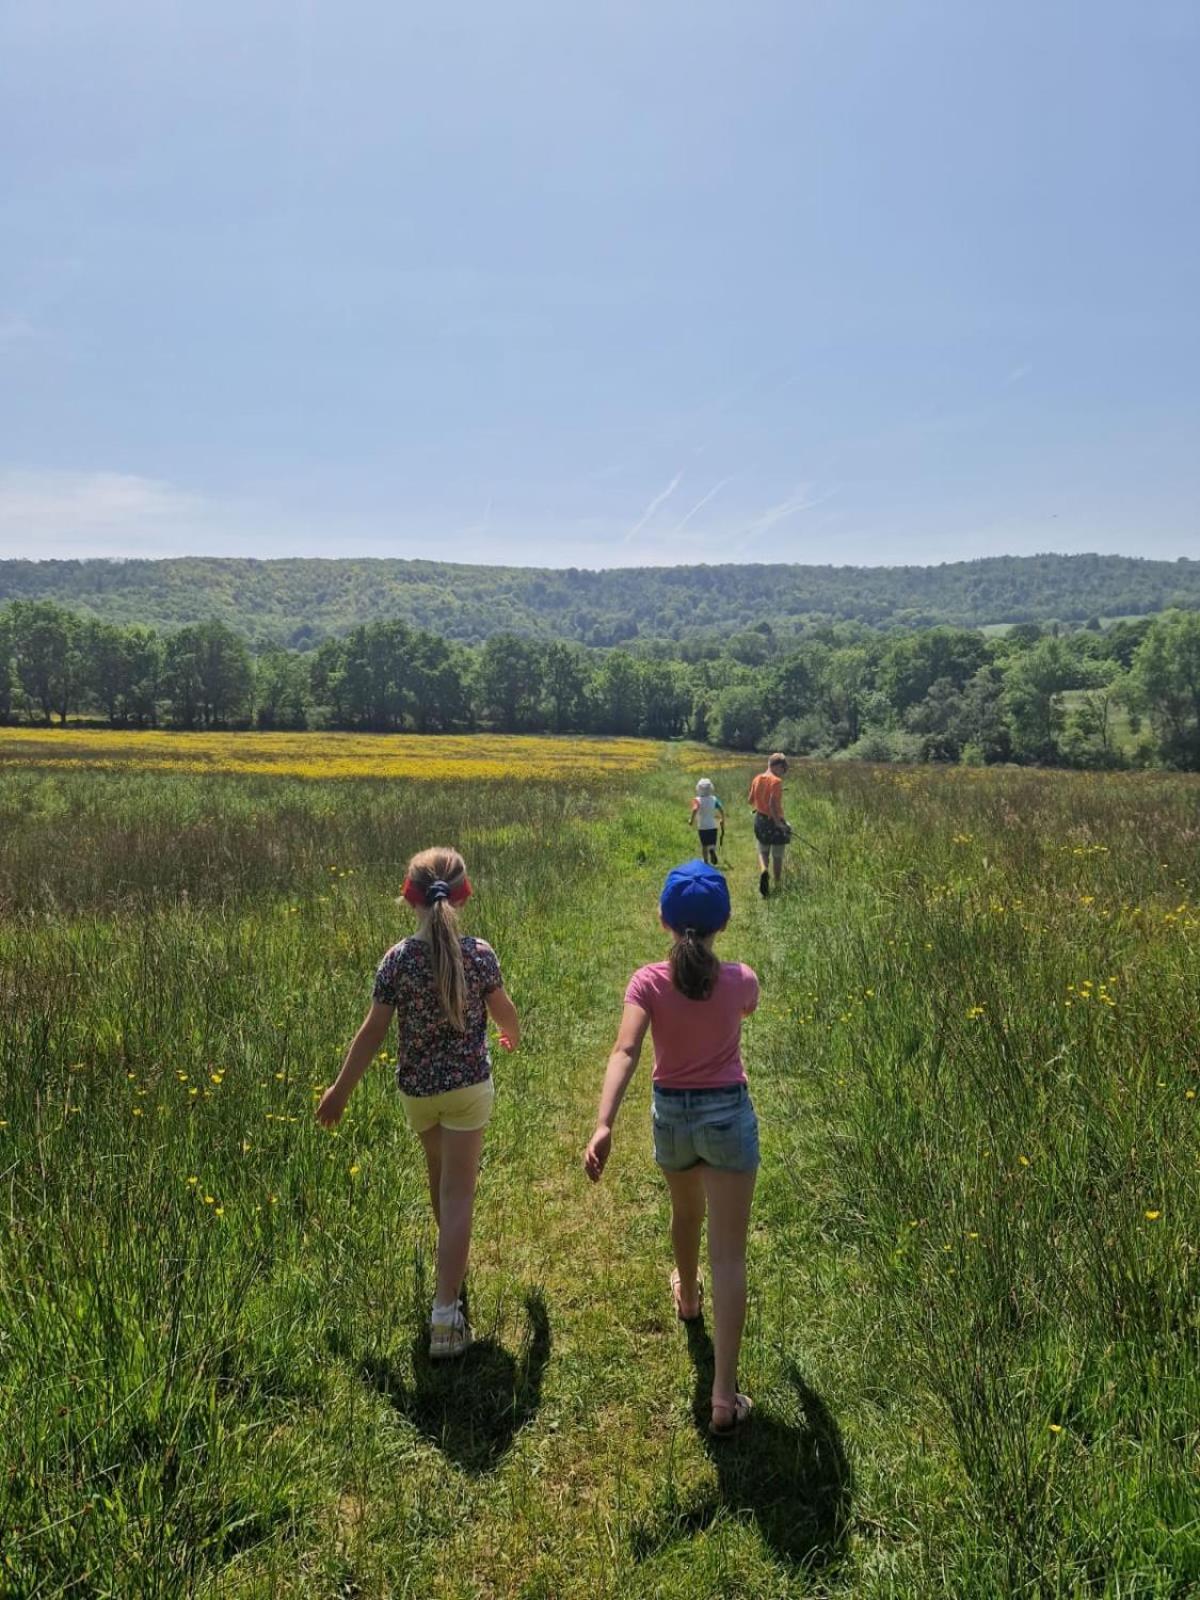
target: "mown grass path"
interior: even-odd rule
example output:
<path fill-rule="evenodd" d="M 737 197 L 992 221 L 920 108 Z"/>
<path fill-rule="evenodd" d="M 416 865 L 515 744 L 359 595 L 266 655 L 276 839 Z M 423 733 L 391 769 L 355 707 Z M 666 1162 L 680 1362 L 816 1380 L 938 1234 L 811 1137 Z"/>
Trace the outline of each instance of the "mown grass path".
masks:
<path fill-rule="evenodd" d="M 671 762 L 618 817 L 593 825 L 589 866 L 540 906 L 537 924 L 501 938 L 514 995 L 533 994 L 528 1053 L 498 1065 L 499 1109 L 488 1143 L 472 1272 L 472 1310 L 486 1346 L 460 1373 L 424 1373 L 427 1395 L 400 1397 L 426 1433 L 419 1488 L 409 1488 L 443 1532 L 425 1551 L 419 1584 L 438 1594 L 779 1594 L 811 1592 L 820 1571 L 849 1547 L 854 1514 L 853 1473 L 838 1421 L 818 1385 L 830 1370 L 823 1344 L 837 1320 L 828 1303 L 830 1272 L 823 1265 L 803 1141 L 784 1140 L 772 1123 L 784 1104 L 764 1058 L 788 1055 L 787 1028 L 795 966 L 778 952 L 771 917 L 788 902 L 761 903 L 744 809 L 733 804 L 728 844 L 736 911 L 726 947 L 763 971 L 764 1006 L 746 1038 L 767 1144 L 744 1371 L 760 1405 L 751 1437 L 717 1449 L 700 1430 L 707 1387 L 705 1337 L 686 1338 L 674 1317 L 665 1279 L 670 1266 L 665 1190 L 651 1159 L 648 1122 L 650 1052 L 625 1106 L 609 1173 L 598 1188 L 585 1182 L 580 1163 L 628 974 L 665 947 L 655 907 L 664 868 L 690 852 L 695 838 L 684 825 L 689 776 Z M 395 1565 L 396 1496 L 367 1475 L 341 1539 L 359 1583 Z M 509 1402 L 510 1356 L 517 1365 L 515 1408 Z M 416 1318 L 401 1324 L 406 1347 Z"/>
<path fill-rule="evenodd" d="M 764 1131 L 764 1162 L 754 1238 L 743 1379 L 759 1403 L 752 1431 L 739 1443 L 714 1446 L 703 1432 L 708 1384 L 706 1335 L 687 1337 L 675 1320 L 665 1281 L 670 1265 L 665 1188 L 651 1160 L 648 1117 L 650 1051 L 627 1100 L 606 1180 L 593 1189 L 579 1166 L 629 972 L 664 949 L 655 906 L 665 867 L 688 854 L 694 838 L 683 824 L 691 776 L 670 761 L 619 817 L 596 825 L 590 874 L 577 876 L 522 934 L 511 988 L 538 994 L 528 1058 L 499 1063 L 500 1108 L 489 1139 L 472 1274 L 473 1314 L 482 1333 L 531 1369 L 517 1384 L 521 1432 L 511 1437 L 506 1403 L 472 1391 L 472 1371 L 431 1375 L 421 1505 L 435 1505 L 440 1537 L 427 1549 L 420 1582 L 435 1594 L 795 1595 L 841 1586 L 847 1570 L 876 1569 L 885 1593 L 893 1565 L 919 1583 L 918 1514 L 952 1489 L 904 1382 L 871 1358 L 874 1316 L 830 1208 L 828 1132 L 811 1102 L 795 1017 L 810 984 L 824 980 L 829 938 L 842 927 L 854 889 L 822 860 L 823 812 L 816 801 L 792 806 L 807 845 L 793 850 L 785 896 L 764 903 L 758 895 L 753 841 L 736 774 L 727 852 L 736 910 L 724 951 L 754 964 L 763 979 L 763 1005 L 746 1032 L 747 1058 Z M 366 1483 L 343 1539 L 352 1568 L 363 1575 L 389 1566 L 396 1492 Z M 521 1300 L 531 1292 L 547 1321 L 541 1336 Z M 826 946 L 818 978 L 809 954 Z M 490 1349 L 476 1367 L 492 1373 Z M 925 1478 L 921 1508 L 911 1496 Z"/>

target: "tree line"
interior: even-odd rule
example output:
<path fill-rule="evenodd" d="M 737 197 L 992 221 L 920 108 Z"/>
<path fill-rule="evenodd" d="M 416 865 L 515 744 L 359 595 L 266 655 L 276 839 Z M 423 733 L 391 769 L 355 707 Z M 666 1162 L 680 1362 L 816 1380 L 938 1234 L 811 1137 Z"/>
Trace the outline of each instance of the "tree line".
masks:
<path fill-rule="evenodd" d="M 476 644 L 502 631 L 607 649 L 667 638 L 682 648 L 727 639 L 766 620 L 779 638 L 802 636 L 821 622 L 855 621 L 872 628 L 966 627 L 1056 619 L 1069 623 L 1200 607 L 1200 563 L 1090 554 L 1003 556 L 924 567 L 848 567 L 753 563 L 603 570 L 516 568 L 391 559 L 254 559 L 194 557 L 153 560 L 0 560 L 0 601 L 46 599 L 105 621 L 171 628 L 212 618 L 227 623 L 259 649 L 271 644 L 307 650 L 362 623 L 398 620 L 456 643 Z"/>
<path fill-rule="evenodd" d="M 88 716 L 121 728 L 403 731 L 426 733 L 476 730 L 691 738 L 732 749 L 784 748 L 795 754 L 878 760 L 1057 763 L 1095 768 L 1156 763 L 1200 771 L 1200 612 L 1176 611 L 1101 627 L 1022 624 L 997 637 L 952 626 L 880 633 L 857 624 L 826 624 L 782 641 L 766 621 L 724 642 L 682 649 L 671 641 L 646 641 L 633 648 L 600 649 L 503 633 L 467 646 L 395 619 L 362 624 L 305 652 L 271 646 L 254 653 L 245 637 L 218 619 L 167 630 L 97 620 L 48 601 L 16 601 L 0 610 L 0 721 L 53 723 Z"/>

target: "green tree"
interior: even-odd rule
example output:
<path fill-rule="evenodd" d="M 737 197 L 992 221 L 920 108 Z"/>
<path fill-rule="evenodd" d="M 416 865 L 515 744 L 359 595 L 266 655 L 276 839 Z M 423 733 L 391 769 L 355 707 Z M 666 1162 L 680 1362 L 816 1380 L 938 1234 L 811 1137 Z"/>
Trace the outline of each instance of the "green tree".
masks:
<path fill-rule="evenodd" d="M 678 663 L 667 661 L 643 662 L 641 669 L 642 731 L 651 738 L 665 739 L 677 737 L 685 730 L 692 705 L 692 694 L 688 673 Z"/>
<path fill-rule="evenodd" d="M 410 674 L 414 634 L 402 620 L 364 624 L 352 629 L 344 639 L 337 670 L 337 686 L 345 725 L 379 731 L 402 729 L 413 702 Z"/>
<path fill-rule="evenodd" d="M 586 714 L 590 675 L 585 658 L 577 647 L 556 641 L 546 646 L 543 657 L 543 690 L 548 726 L 552 732 L 559 734 L 582 727 Z"/>
<path fill-rule="evenodd" d="M 1124 702 L 1129 692 L 1126 675 L 1118 670 L 1110 676 L 1105 676 L 1097 663 L 1096 681 L 1082 691 L 1068 713 L 1061 746 L 1064 757 L 1073 765 L 1091 768 L 1113 768 L 1123 764 L 1121 753 L 1116 744 L 1115 731 L 1118 709 Z M 1103 664 L 1112 669 L 1112 662 Z"/>
<path fill-rule="evenodd" d="M 302 730 L 308 726 L 310 684 L 308 670 L 302 658 L 294 652 L 281 650 L 267 650 L 254 662 L 254 686 L 255 720 L 258 727 L 265 730 Z"/>
<path fill-rule="evenodd" d="M 706 687 L 698 689 L 693 688 L 691 711 L 689 721 L 689 731 L 692 738 L 698 742 L 709 742 L 714 710 L 715 698 L 711 690 Z"/>
<path fill-rule="evenodd" d="M 765 685 L 766 715 L 772 723 L 787 719 L 802 719 L 819 708 L 829 654 L 828 646 L 812 643 L 792 652 L 768 672 Z"/>
<path fill-rule="evenodd" d="M 168 638 L 165 649 L 162 686 L 165 696 L 171 701 L 173 720 L 185 728 L 222 726 L 246 713 L 252 697 L 253 675 L 249 653 L 243 638 L 220 621 L 208 621 L 183 627 Z"/>
<path fill-rule="evenodd" d="M 321 642 L 309 661 L 309 694 L 314 716 L 334 726 L 343 728 L 353 726 L 345 667 L 346 649 L 344 640 L 329 639 Z"/>
<path fill-rule="evenodd" d="M 159 638 L 154 630 L 138 626 L 124 627 L 90 619 L 81 626 L 81 652 L 84 668 L 84 677 L 89 693 L 104 710 L 113 726 L 154 723 L 161 653 Z"/>
<path fill-rule="evenodd" d="M 187 625 L 168 637 L 165 644 L 162 683 L 163 695 L 170 703 L 172 723 L 182 728 L 193 729 L 202 725 L 203 694 L 200 671 L 197 625 Z"/>
<path fill-rule="evenodd" d="M 635 736 L 639 731 L 643 713 L 643 681 L 638 662 L 624 650 L 615 650 L 606 655 L 593 683 L 596 731 L 622 736 Z"/>
<path fill-rule="evenodd" d="M 1157 618 L 1134 654 L 1131 687 L 1136 705 L 1144 712 L 1158 741 L 1160 756 L 1166 763 L 1189 770 L 1200 770 L 1200 612 L 1175 612 Z"/>
<path fill-rule="evenodd" d="M 1087 680 L 1087 672 L 1066 638 L 1049 636 L 1041 639 L 1032 647 L 1010 657 L 1005 672 L 1006 701 L 1015 750 L 1020 759 L 1045 762 L 1058 759 L 1060 752 L 1058 740 L 1065 721 L 1061 697 L 1064 690 L 1082 686 Z"/>
<path fill-rule="evenodd" d="M 825 665 L 823 691 L 825 708 L 836 742 L 843 746 L 852 744 L 862 735 L 863 701 L 870 684 L 870 653 L 862 646 L 849 646 L 830 651 Z"/>
<path fill-rule="evenodd" d="M 963 691 L 958 721 L 950 729 L 959 747 L 960 759 L 965 759 L 969 749 L 977 763 L 990 764 L 1007 761 L 1013 752 L 1005 700 L 1004 675 L 995 665 L 985 665 L 977 671 Z"/>
<path fill-rule="evenodd" d="M 909 707 L 904 718 L 905 727 L 922 736 L 922 760 L 956 762 L 961 755 L 964 705 L 962 693 L 949 678 L 939 678 L 933 682 L 920 702 Z"/>
<path fill-rule="evenodd" d="M 13 660 L 13 626 L 10 606 L 0 609 L 0 724 L 11 719 L 14 693 L 16 684 Z"/>
<path fill-rule="evenodd" d="M 470 659 L 462 650 L 431 634 L 419 632 L 413 636 L 410 647 L 409 681 L 413 710 L 417 731 L 424 733 L 446 731 L 464 724 L 470 720 L 468 684 Z"/>
<path fill-rule="evenodd" d="M 960 691 L 990 656 L 985 640 L 977 631 L 939 627 L 912 634 L 890 636 L 883 650 L 877 676 L 877 686 L 897 712 L 903 713 L 923 700 L 936 682 L 945 682 L 953 691 Z"/>
<path fill-rule="evenodd" d="M 751 750 L 760 747 L 765 727 L 763 700 L 760 690 L 750 685 L 733 685 L 721 691 L 714 705 L 711 726 L 711 738 L 714 743 L 725 748 Z"/>
<path fill-rule="evenodd" d="M 1127 672 L 1131 669 L 1134 655 L 1153 623 L 1152 618 L 1141 618 L 1134 620 L 1125 620 L 1115 623 L 1101 635 L 1101 643 L 1107 656 L 1116 661 Z"/>
<path fill-rule="evenodd" d="M 365 691 L 368 727 L 379 731 L 403 729 L 411 701 L 408 679 L 409 655 L 412 639 L 411 631 L 402 620 L 375 623 L 354 632 L 358 641 L 360 680 Z"/>
<path fill-rule="evenodd" d="M 493 721 L 502 732 L 519 732 L 535 725 L 542 687 L 542 654 L 535 643 L 510 633 L 502 633 L 489 638 L 480 654 L 477 670 L 477 699 L 485 717 Z"/>
<path fill-rule="evenodd" d="M 17 602 L 11 607 L 12 649 L 17 678 L 29 706 L 39 706 L 47 726 L 55 712 L 64 724 L 69 712 L 77 704 L 82 687 L 82 659 L 79 647 L 81 627 L 74 614 L 48 601 Z"/>
<path fill-rule="evenodd" d="M 138 726 L 156 727 L 164 656 L 163 638 L 154 628 L 134 624 L 124 630 L 124 647 L 126 667 L 126 678 L 124 694 L 124 712 L 126 720 Z"/>

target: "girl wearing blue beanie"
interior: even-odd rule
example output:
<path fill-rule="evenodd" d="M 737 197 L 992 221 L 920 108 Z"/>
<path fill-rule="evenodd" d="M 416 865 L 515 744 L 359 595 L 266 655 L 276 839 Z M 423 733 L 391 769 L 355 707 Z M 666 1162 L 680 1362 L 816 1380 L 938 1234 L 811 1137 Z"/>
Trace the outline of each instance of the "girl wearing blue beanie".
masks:
<path fill-rule="evenodd" d="M 737 1367 L 746 1309 L 746 1242 L 759 1158 L 758 1126 L 740 1053 L 741 1022 L 757 1007 L 759 987 L 755 973 L 744 964 L 718 961 L 712 943 L 730 919 L 730 899 L 725 877 L 710 864 L 695 859 L 669 873 L 660 898 L 661 921 L 673 940 L 669 960 L 641 967 L 628 982 L 620 1027 L 607 1067 L 595 1129 L 583 1161 L 589 1179 L 598 1182 L 608 1161 L 617 1112 L 638 1064 L 647 1028 L 654 1038 L 653 1127 L 655 1158 L 669 1186 L 672 1212 L 671 1235 L 676 1266 L 670 1280 L 677 1316 L 686 1323 L 702 1316 L 702 1285 L 698 1272 L 701 1231 L 707 1210 L 712 1302 L 715 1322 L 711 1433 L 721 1437 L 737 1432 L 751 1414 L 751 1400 L 737 1389 Z"/>

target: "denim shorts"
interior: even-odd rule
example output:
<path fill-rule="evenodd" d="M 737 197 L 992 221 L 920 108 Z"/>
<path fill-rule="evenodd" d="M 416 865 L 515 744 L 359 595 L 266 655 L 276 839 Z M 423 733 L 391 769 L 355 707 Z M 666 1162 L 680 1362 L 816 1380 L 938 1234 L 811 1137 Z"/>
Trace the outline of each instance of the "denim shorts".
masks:
<path fill-rule="evenodd" d="M 686 1171 L 703 1162 L 716 1169 L 743 1172 L 755 1171 L 760 1164 L 758 1122 L 747 1088 L 744 1084 L 718 1088 L 678 1089 L 653 1086 L 652 1121 L 655 1161 L 666 1171 Z"/>

